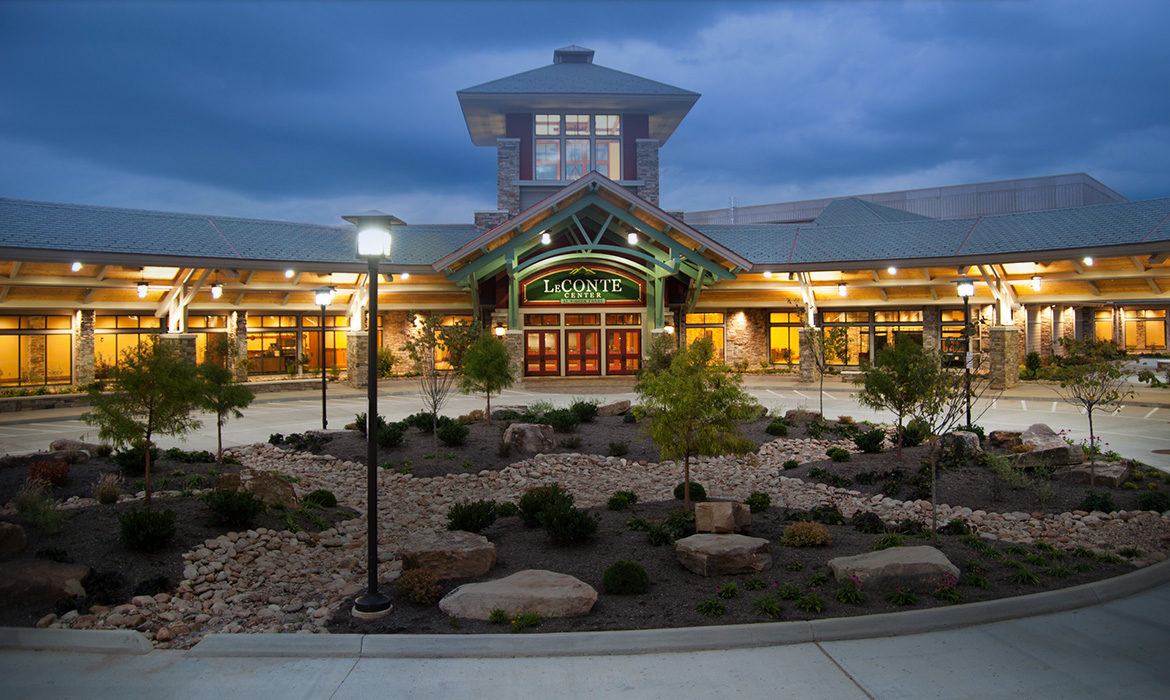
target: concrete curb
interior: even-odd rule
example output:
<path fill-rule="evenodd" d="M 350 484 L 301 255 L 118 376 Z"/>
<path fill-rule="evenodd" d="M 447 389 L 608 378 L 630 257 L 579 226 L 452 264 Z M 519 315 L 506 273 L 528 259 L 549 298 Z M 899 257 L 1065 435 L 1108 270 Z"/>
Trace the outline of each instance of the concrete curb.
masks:
<path fill-rule="evenodd" d="M 0 627 L 0 649 L 13 650 L 46 651 L 58 651 L 101 654 L 122 654 L 141 655 L 150 653 L 153 649 L 151 642 L 142 634 L 133 630 L 79 630 Z"/>
<path fill-rule="evenodd" d="M 538 634 L 423 635 L 403 634 L 367 635 L 211 634 L 188 652 L 192 656 L 420 658 L 498 658 L 613 655 L 690 652 L 909 635 L 1047 614 L 1102 604 L 1170 582 L 1170 559 L 1118 577 L 1059 590 L 976 603 L 904 612 L 804 621 L 643 630 L 573 632 Z"/>

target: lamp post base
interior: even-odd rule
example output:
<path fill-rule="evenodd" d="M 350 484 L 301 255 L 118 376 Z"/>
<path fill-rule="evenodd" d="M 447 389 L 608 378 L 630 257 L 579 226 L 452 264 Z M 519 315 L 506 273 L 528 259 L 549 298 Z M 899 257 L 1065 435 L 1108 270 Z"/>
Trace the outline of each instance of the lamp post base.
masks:
<path fill-rule="evenodd" d="M 366 620 L 378 619 L 391 613 L 393 609 L 391 602 L 387 597 L 379 593 L 365 594 L 355 600 L 351 613 L 353 617 Z"/>

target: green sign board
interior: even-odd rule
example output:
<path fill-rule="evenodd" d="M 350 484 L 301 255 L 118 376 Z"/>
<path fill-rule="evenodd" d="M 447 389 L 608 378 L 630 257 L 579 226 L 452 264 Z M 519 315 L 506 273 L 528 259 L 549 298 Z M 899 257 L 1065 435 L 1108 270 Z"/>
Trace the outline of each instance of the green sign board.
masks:
<path fill-rule="evenodd" d="M 522 281 L 522 303 L 532 305 L 574 304 L 578 305 L 611 304 L 638 305 L 644 303 L 644 283 L 629 274 L 613 268 L 591 265 L 580 265 L 547 270 Z"/>

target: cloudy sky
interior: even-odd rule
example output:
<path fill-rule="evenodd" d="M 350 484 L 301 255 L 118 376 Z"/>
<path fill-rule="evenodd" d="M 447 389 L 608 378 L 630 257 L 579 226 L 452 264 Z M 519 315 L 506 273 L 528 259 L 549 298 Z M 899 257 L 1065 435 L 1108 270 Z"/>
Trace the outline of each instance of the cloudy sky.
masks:
<path fill-rule="evenodd" d="M 1170 196 L 1170 1 L 864 3 L 498 3 L 64 3 L 8 1 L 0 5 L 0 196 L 334 223 L 344 213 L 378 207 L 414 222 L 470 222 L 472 210 L 495 208 L 493 151 L 472 146 L 455 97 L 457 89 L 550 63 L 552 48 L 575 42 L 596 49 L 596 63 L 701 92 L 703 96 L 663 151 L 663 204 L 666 209 L 691 210 L 725 206 L 732 195 L 740 205 L 1076 171 L 1086 171 L 1132 199 Z"/>

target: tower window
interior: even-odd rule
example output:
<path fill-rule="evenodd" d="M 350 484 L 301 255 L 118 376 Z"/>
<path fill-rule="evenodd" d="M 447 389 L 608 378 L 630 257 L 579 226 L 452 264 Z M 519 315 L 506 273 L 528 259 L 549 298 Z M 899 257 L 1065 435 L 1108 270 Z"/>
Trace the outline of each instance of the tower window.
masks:
<path fill-rule="evenodd" d="M 621 115 L 611 114 L 536 114 L 534 122 L 535 142 L 534 156 L 535 164 L 534 175 L 537 180 L 575 180 L 594 170 L 613 180 L 621 179 L 621 138 L 597 138 L 620 136 Z"/>

